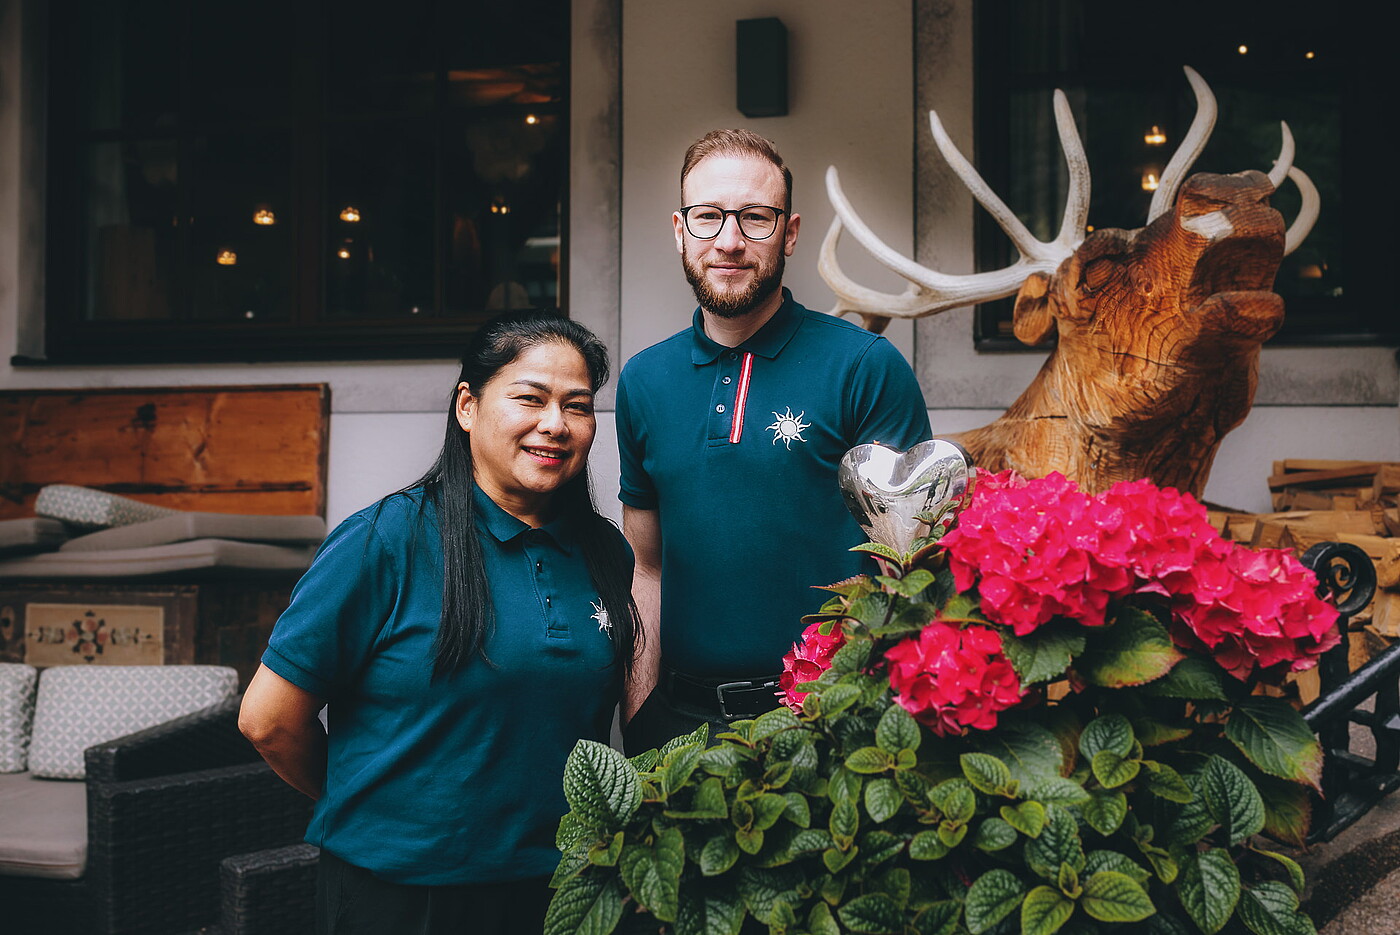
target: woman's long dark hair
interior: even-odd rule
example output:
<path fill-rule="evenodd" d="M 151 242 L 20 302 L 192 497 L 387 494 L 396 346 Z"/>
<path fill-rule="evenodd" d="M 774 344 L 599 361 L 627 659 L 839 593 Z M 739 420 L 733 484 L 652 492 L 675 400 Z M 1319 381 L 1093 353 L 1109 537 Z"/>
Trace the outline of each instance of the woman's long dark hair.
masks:
<path fill-rule="evenodd" d="M 457 422 L 456 403 L 459 390 L 454 389 L 448 414 L 444 447 L 432 467 L 406 490 L 421 486 L 436 510 L 444 562 L 443 605 L 435 646 L 434 674 L 444 675 L 458 670 L 483 649 L 493 612 L 474 509 L 474 475 L 468 435 Z M 586 466 L 554 495 L 559 514 L 572 513 L 582 529 L 580 545 L 590 577 L 610 619 L 615 662 L 624 680 L 629 679 L 642 631 L 627 572 L 626 549 L 614 524 L 596 512 Z M 465 382 L 476 395 L 503 368 L 530 348 L 550 342 L 575 348 L 584 359 L 594 393 L 609 379 L 607 347 L 586 327 L 547 311 L 512 312 L 491 319 L 478 330 L 467 347 L 457 385 Z"/>

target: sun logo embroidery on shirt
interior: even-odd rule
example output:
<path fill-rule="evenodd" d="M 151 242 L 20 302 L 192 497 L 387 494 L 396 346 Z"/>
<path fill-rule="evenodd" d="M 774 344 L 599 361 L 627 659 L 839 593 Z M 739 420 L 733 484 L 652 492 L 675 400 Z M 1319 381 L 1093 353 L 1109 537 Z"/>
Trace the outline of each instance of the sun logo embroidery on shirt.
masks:
<path fill-rule="evenodd" d="M 600 632 L 605 632 L 611 640 L 612 634 L 612 625 L 606 608 L 601 600 L 597 602 L 590 602 L 594 612 L 591 616 L 598 624 L 598 628 Z"/>
<path fill-rule="evenodd" d="M 790 407 L 786 407 L 785 412 L 781 415 L 773 410 L 775 422 L 766 428 L 776 433 L 771 443 L 775 444 L 781 439 L 784 443 L 786 448 L 790 450 L 791 442 L 795 440 L 805 442 L 806 440 L 801 433 L 811 425 L 802 421 L 805 414 L 805 410 L 794 416 Z"/>

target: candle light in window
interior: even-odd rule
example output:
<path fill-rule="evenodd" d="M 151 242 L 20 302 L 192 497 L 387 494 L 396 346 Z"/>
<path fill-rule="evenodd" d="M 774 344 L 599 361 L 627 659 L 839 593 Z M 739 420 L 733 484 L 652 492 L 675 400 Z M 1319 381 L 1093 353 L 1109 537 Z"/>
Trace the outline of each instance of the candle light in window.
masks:
<path fill-rule="evenodd" d="M 1094 225 L 1087 225 L 1085 229 L 1087 233 L 1092 233 L 1095 229 Z"/>
<path fill-rule="evenodd" d="M 1159 186 L 1159 179 L 1156 173 L 1150 171 L 1143 174 L 1141 181 L 1141 186 L 1142 190 L 1151 192 L 1157 190 Z"/>
<path fill-rule="evenodd" d="M 493 214 L 498 214 L 502 215 L 509 214 L 510 208 L 508 204 L 503 201 L 498 200 L 490 205 L 490 212 Z"/>
<path fill-rule="evenodd" d="M 539 123 L 539 119 L 537 115 L 533 114 L 530 114 L 525 117 L 525 122 L 529 125 L 535 125 Z"/>
<path fill-rule="evenodd" d="M 1240 44 L 1237 49 L 1238 54 L 1243 55 L 1248 54 L 1248 45 Z"/>
<path fill-rule="evenodd" d="M 237 255 L 233 250 L 224 249 L 219 251 L 216 256 L 216 264 L 223 266 L 234 266 L 237 262 Z"/>
<path fill-rule="evenodd" d="M 1305 59 L 1311 60 L 1315 58 L 1315 52 L 1309 51 L 1305 53 Z"/>
<path fill-rule="evenodd" d="M 349 223 L 355 223 L 361 220 L 360 212 L 354 206 L 347 206 L 341 210 L 339 216 L 340 220 Z"/>
<path fill-rule="evenodd" d="M 342 259 L 349 259 L 351 255 L 350 249 L 342 247 L 337 250 L 337 256 Z"/>
<path fill-rule="evenodd" d="M 260 208 L 253 214 L 253 224 L 261 226 L 270 226 L 275 224 L 276 220 L 274 212 L 266 208 Z"/>
<path fill-rule="evenodd" d="M 1148 145 L 1155 146 L 1159 146 L 1166 143 L 1166 137 L 1157 125 L 1153 125 L 1149 133 L 1144 135 L 1144 142 Z"/>

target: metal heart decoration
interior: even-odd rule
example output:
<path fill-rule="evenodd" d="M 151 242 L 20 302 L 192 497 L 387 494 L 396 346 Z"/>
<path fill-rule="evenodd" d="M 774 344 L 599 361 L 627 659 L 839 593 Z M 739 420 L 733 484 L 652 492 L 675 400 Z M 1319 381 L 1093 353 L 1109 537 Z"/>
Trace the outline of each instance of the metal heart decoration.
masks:
<path fill-rule="evenodd" d="M 877 443 L 860 445 L 847 451 L 839 464 L 838 479 L 847 507 L 870 539 L 904 553 L 916 538 L 930 534 L 930 527 L 916 515 L 929 514 L 939 517 L 938 525 L 946 531 L 971 498 L 975 473 L 971 457 L 959 444 L 943 439 L 934 439 L 917 444 L 907 452 Z"/>

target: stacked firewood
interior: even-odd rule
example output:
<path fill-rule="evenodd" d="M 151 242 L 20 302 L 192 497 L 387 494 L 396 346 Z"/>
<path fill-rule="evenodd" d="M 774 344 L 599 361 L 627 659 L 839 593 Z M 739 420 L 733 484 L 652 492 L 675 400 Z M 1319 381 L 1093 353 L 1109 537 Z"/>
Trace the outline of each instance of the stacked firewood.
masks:
<path fill-rule="evenodd" d="M 1355 670 L 1400 636 L 1400 463 L 1389 462 L 1294 459 L 1274 462 L 1269 482 L 1275 513 L 1257 515 L 1215 510 L 1210 515 L 1223 536 L 1261 548 L 1292 548 L 1300 557 L 1310 546 L 1327 541 L 1349 542 L 1361 548 L 1374 562 L 1378 578 L 1375 601 L 1351 620 L 1350 667 Z M 1306 704 L 1318 695 L 1316 672 L 1308 672 L 1294 680 L 1301 701 Z"/>

